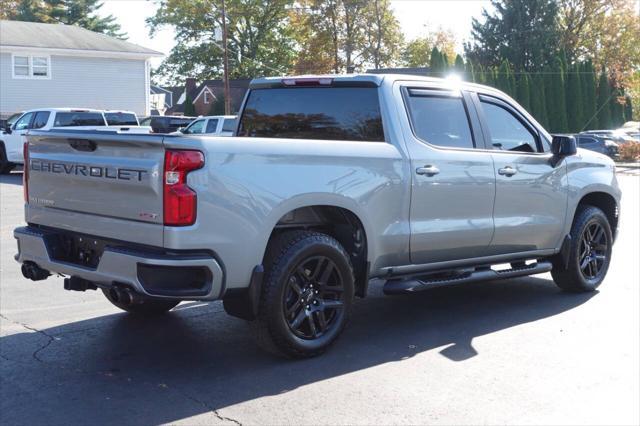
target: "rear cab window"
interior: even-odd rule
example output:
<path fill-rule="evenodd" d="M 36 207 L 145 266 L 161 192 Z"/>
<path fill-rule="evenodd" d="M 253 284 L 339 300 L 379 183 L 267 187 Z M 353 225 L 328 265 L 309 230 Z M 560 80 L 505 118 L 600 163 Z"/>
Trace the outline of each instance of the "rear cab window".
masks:
<path fill-rule="evenodd" d="M 241 116 L 237 135 L 248 137 L 359 141 L 381 142 L 385 141 L 377 87 L 328 87 L 284 87 L 251 89 Z"/>
<path fill-rule="evenodd" d="M 237 119 L 235 118 L 230 118 L 228 119 L 224 119 L 223 123 L 222 132 L 234 132 L 236 129 L 237 123 Z"/>
<path fill-rule="evenodd" d="M 112 126 L 113 125 L 117 125 L 138 126 L 138 121 L 136 115 L 131 113 L 115 112 L 105 112 L 104 115 L 108 125 Z"/>
<path fill-rule="evenodd" d="M 105 126 L 106 124 L 102 113 L 98 112 L 57 112 L 55 116 L 54 127 L 88 126 Z"/>

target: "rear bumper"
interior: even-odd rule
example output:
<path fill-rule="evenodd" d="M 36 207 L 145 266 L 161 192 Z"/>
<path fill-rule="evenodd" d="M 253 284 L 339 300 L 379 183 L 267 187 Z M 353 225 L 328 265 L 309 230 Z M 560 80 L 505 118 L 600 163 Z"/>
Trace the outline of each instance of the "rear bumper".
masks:
<path fill-rule="evenodd" d="M 212 255 L 205 253 L 197 253 L 163 252 L 159 249 L 155 250 L 141 248 L 133 245 L 129 247 L 124 243 L 111 244 L 107 241 L 95 267 L 90 267 L 58 259 L 53 255 L 52 236 L 66 231 L 48 230 L 35 227 L 22 227 L 14 230 L 14 235 L 18 243 L 18 253 L 15 257 L 19 263 L 33 262 L 42 268 L 54 273 L 77 277 L 93 282 L 98 286 L 107 288 L 116 284 L 131 286 L 135 291 L 149 296 L 185 300 L 216 300 L 222 296 L 224 289 L 224 274 L 221 266 Z"/>

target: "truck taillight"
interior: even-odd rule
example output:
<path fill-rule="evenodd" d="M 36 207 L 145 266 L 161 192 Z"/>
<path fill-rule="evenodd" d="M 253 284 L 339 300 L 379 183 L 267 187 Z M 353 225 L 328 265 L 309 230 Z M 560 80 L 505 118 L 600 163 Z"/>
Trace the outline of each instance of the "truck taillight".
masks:
<path fill-rule="evenodd" d="M 24 202 L 27 203 L 29 202 L 28 193 L 29 193 L 28 189 L 29 161 L 29 155 L 28 142 L 23 143 L 23 159 L 24 163 L 23 170 L 23 186 Z"/>
<path fill-rule="evenodd" d="M 165 154 L 163 189 L 164 199 L 163 203 L 164 217 L 164 224 L 168 226 L 185 226 L 192 225 L 196 221 L 197 195 L 186 183 L 186 177 L 189 172 L 201 168 L 204 164 L 204 156 L 200 151 L 184 150 L 167 150 Z"/>

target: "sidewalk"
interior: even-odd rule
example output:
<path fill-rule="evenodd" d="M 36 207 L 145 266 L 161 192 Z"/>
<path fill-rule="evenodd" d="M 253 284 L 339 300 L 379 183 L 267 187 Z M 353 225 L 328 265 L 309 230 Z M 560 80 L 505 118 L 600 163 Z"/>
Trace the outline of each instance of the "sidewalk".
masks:
<path fill-rule="evenodd" d="M 616 162 L 615 164 L 617 169 L 624 168 L 640 168 L 640 161 L 635 161 L 637 162 Z"/>

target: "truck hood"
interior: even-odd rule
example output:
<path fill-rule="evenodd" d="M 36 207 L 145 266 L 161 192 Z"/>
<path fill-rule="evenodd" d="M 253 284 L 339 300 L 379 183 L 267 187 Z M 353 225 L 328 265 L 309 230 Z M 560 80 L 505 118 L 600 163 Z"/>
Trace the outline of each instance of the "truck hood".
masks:
<path fill-rule="evenodd" d="M 576 160 L 580 162 L 584 162 L 592 164 L 598 164 L 606 166 L 614 166 L 615 164 L 613 160 L 609 157 L 603 154 L 593 151 L 581 148 L 578 148 L 576 156 L 574 156 Z"/>

